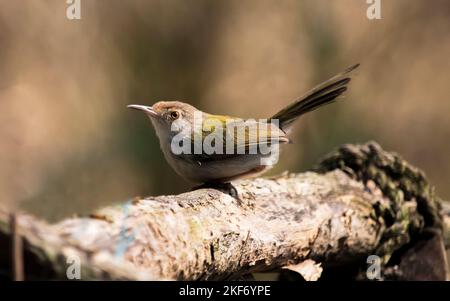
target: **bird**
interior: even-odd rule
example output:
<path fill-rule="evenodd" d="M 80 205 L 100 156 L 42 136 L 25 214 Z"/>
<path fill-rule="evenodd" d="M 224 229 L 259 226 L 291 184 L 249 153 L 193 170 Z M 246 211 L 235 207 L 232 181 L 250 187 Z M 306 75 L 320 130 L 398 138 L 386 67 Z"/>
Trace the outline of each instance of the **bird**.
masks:
<path fill-rule="evenodd" d="M 274 166 L 279 158 L 279 147 L 284 144 L 292 143 L 288 136 L 291 131 L 294 122 L 302 115 L 325 105 L 332 103 L 347 90 L 352 77 L 352 73 L 360 64 L 355 64 L 342 72 L 321 83 L 293 102 L 269 118 L 263 120 L 210 114 L 202 111 L 187 103 L 179 101 L 159 101 L 151 106 L 131 104 L 126 107 L 142 111 L 148 116 L 155 130 L 162 151 L 166 160 L 176 173 L 189 182 L 207 185 L 215 185 L 228 184 L 234 180 L 255 177 L 262 174 Z"/>

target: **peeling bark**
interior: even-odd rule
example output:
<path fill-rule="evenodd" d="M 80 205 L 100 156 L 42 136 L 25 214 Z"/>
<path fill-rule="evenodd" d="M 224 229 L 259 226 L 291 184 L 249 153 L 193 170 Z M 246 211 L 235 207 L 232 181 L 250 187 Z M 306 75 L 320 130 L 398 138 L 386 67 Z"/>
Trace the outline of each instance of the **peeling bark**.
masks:
<path fill-rule="evenodd" d="M 81 258 L 81 279 L 175 279 L 190 280 L 241 279 L 254 272 L 280 271 L 284 267 L 298 269 L 305 279 L 316 280 L 322 274 L 325 279 L 346 269 L 350 278 L 363 280 L 367 266 L 366 260 L 369 255 L 379 255 L 381 260 L 384 279 L 414 279 L 417 274 L 421 280 L 426 270 L 428 279 L 445 279 L 445 249 L 436 246 L 443 246 L 442 221 L 438 199 L 422 173 L 394 154 L 386 152 L 373 142 L 363 145 L 345 145 L 325 158 L 313 171 L 299 174 L 286 174 L 276 177 L 232 182 L 239 195 L 240 201 L 222 192 L 212 189 L 201 189 L 177 195 L 142 198 L 120 206 L 104 208 L 86 217 L 71 218 L 51 225 L 25 214 L 16 215 L 19 230 L 24 240 L 26 279 L 66 279 L 67 259 Z M 8 212 L 0 210 L 0 270 L 10 271 L 9 246 L 10 234 L 7 220 Z M 425 245 L 424 240 L 431 241 L 434 247 L 422 248 L 424 258 L 437 258 L 438 260 L 424 260 L 422 271 L 404 272 L 411 260 L 411 251 L 420 244 Z"/>

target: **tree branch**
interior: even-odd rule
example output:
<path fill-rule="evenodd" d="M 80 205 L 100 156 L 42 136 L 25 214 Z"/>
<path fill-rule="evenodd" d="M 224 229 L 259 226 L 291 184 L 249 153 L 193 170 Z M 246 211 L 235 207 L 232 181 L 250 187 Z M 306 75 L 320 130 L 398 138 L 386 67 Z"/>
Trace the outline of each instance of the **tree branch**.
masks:
<path fill-rule="evenodd" d="M 380 257 L 383 279 L 446 279 L 446 261 L 442 235 L 442 221 L 439 202 L 432 187 L 428 184 L 422 172 L 406 163 L 396 154 L 385 152 L 375 142 L 362 145 L 345 145 L 325 158 L 313 171 L 300 174 L 285 174 L 274 178 L 233 181 L 242 203 L 225 193 L 212 189 L 202 189 L 178 195 L 141 198 L 120 206 L 104 208 L 87 217 L 73 218 L 51 225 L 25 214 L 15 215 L 24 242 L 25 274 L 27 279 L 66 279 L 68 261 L 79 258 L 81 262 L 81 279 L 237 279 L 255 272 L 282 271 L 296 271 L 305 279 L 327 279 L 344 275 L 352 279 L 366 279 L 367 257 L 374 254 Z M 0 210 L 0 243 L 4 247 L 10 240 L 10 231 L 7 223 L 8 213 Z M 0 251 L 0 270 L 8 271 L 10 262 L 9 253 L 2 247 Z M 420 257 L 413 260 L 411 256 L 420 253 Z"/>

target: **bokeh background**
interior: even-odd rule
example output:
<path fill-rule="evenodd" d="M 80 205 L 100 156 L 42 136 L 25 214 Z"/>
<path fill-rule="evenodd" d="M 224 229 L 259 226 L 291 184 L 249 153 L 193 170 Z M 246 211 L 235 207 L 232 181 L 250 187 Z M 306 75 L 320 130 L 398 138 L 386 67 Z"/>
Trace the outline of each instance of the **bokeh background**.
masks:
<path fill-rule="evenodd" d="M 192 187 L 174 173 L 165 161 L 153 130 L 145 115 L 125 108 L 129 103 L 152 104 L 159 100 L 184 100 L 205 111 L 245 117 L 268 117 L 316 84 L 355 63 L 362 64 L 345 99 L 306 116 L 297 123 L 292 137 L 295 143 L 286 147 L 280 163 L 271 173 L 306 170 L 328 152 L 340 144 L 376 140 L 386 149 L 396 151 L 413 164 L 423 169 L 444 199 L 450 199 L 450 2 L 445 0 L 382 0 L 382 19 L 371 21 L 366 18 L 367 3 L 363 0 L 247 0 L 243 1 L 231 0 L 81 0 L 81 20 L 67 20 L 65 1 L 0 0 L 0 204 L 31 212 L 52 221 L 76 214 L 84 214 L 102 206 L 126 201 L 136 196 L 179 193 Z"/>

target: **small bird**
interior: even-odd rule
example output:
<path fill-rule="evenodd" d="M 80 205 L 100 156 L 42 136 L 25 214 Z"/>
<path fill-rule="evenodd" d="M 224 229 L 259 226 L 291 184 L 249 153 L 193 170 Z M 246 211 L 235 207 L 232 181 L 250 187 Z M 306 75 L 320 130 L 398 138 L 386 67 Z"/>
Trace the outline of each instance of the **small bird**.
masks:
<path fill-rule="evenodd" d="M 160 146 L 168 163 L 182 177 L 191 182 L 203 184 L 226 184 L 233 180 L 237 179 L 257 176 L 268 170 L 277 162 L 279 154 L 278 147 L 282 144 L 290 143 L 288 136 L 294 121 L 304 114 L 332 102 L 347 90 L 347 86 L 351 79 L 350 73 L 360 65 L 356 64 L 312 89 L 303 96 L 286 107 L 265 121 L 248 119 L 205 113 L 186 103 L 178 101 L 159 101 L 152 106 L 136 105 L 128 105 L 129 108 L 144 111 L 151 121 L 159 138 Z"/>

